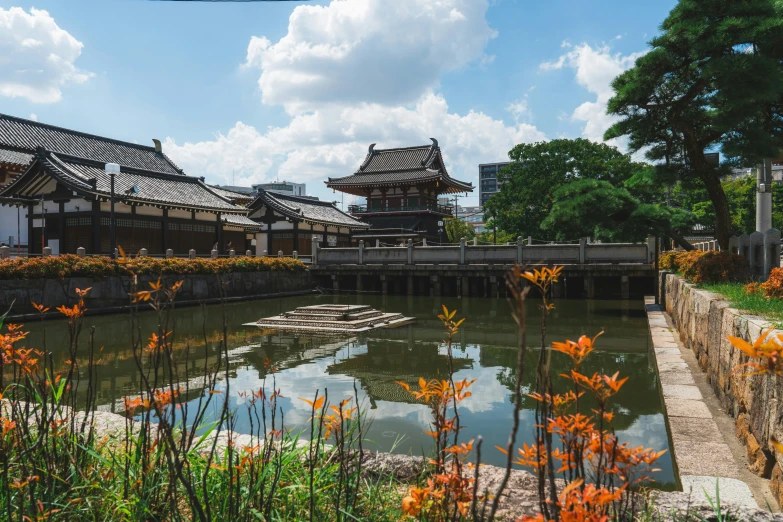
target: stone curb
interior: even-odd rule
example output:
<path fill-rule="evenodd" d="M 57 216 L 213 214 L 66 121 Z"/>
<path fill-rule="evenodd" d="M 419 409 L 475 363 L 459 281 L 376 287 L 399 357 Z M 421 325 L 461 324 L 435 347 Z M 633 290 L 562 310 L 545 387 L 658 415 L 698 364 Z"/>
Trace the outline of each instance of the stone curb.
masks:
<path fill-rule="evenodd" d="M 672 459 L 684 491 L 703 502 L 715 497 L 716 489 L 720 494 L 721 503 L 751 508 L 759 507 L 750 488 L 740 477 L 740 470 L 696 384 L 689 367 L 683 358 L 686 353 L 677 342 L 663 309 L 654 303 L 654 297 L 645 297 L 645 303 L 652 341 L 652 354 L 659 374 L 666 417 L 672 442 Z"/>

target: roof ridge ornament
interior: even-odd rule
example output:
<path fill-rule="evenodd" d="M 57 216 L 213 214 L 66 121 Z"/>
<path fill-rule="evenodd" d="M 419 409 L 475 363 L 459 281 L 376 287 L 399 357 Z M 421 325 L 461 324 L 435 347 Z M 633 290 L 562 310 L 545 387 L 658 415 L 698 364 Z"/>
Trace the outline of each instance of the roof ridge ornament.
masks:
<path fill-rule="evenodd" d="M 374 150 L 376 143 L 373 143 L 369 145 L 368 154 L 365 160 L 360 167 L 359 170 L 362 171 L 368 166 L 371 160 L 375 153 Z"/>
<path fill-rule="evenodd" d="M 431 137 L 432 145 L 431 145 L 427 155 L 421 162 L 421 165 L 424 166 L 430 162 L 433 157 L 435 152 L 439 147 L 437 139 Z"/>

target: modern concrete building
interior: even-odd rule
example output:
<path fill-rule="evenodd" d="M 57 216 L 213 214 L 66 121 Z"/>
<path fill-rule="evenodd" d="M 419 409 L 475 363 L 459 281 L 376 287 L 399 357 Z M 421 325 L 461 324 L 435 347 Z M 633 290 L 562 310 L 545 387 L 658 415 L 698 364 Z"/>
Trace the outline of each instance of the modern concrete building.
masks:
<path fill-rule="evenodd" d="M 497 163 L 479 164 L 479 198 L 480 206 L 484 206 L 490 197 L 495 193 L 499 192 L 501 184 L 498 179 L 499 172 L 506 166 L 510 164 L 509 162 L 501 162 Z"/>
<path fill-rule="evenodd" d="M 258 194 L 261 188 L 262 189 L 267 192 L 278 194 L 296 196 L 306 196 L 306 185 L 302 183 L 296 183 L 285 181 L 273 181 L 273 182 L 258 184 L 254 184 L 252 187 L 254 193 Z"/>

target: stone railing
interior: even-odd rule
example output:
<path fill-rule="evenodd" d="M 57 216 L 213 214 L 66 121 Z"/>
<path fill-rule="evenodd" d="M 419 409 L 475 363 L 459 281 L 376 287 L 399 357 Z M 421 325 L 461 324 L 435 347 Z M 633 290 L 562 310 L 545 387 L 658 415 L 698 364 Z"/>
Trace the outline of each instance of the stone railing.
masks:
<path fill-rule="evenodd" d="M 358 247 L 340 248 L 321 248 L 314 240 L 313 247 L 313 264 L 321 266 L 330 265 L 404 265 L 433 264 L 468 265 L 509 264 L 551 264 L 566 265 L 589 264 L 653 264 L 655 255 L 655 239 L 651 237 L 646 243 L 588 243 L 586 239 L 582 239 L 576 244 L 547 244 L 539 245 L 525 244 L 520 236 L 515 244 L 485 246 L 467 243 L 465 239 L 460 240 L 460 245 L 414 246 L 412 240 L 408 240 L 407 246 L 389 247 L 366 247 L 364 241 L 360 241 Z"/>

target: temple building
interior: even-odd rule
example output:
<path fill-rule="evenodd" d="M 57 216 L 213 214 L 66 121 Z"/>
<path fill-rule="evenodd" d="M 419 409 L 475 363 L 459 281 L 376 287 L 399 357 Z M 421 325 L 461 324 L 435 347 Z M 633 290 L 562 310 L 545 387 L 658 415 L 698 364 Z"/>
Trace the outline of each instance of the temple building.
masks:
<path fill-rule="evenodd" d="M 286 255 L 290 255 L 295 251 L 302 255 L 311 255 L 313 237 L 321 247 L 343 247 L 352 245 L 352 236 L 358 232 L 369 229 L 369 225 L 341 211 L 330 202 L 321 201 L 316 198 L 275 193 L 259 188 L 257 197 L 247 205 L 250 219 L 260 224 L 262 228 L 257 235 L 256 252 L 260 256 L 265 250 L 271 255 L 276 255 L 281 251 Z"/>
<path fill-rule="evenodd" d="M 439 196 L 473 191 L 473 185 L 449 177 L 437 140 L 431 138 L 433 144 L 414 147 L 387 149 L 375 149 L 375 144 L 370 145 L 367 156 L 354 174 L 339 178 L 328 178 L 327 187 L 350 194 L 366 198 L 366 205 L 350 205 L 349 210 L 351 215 L 369 224 L 370 230 L 353 233 L 353 239 L 376 240 L 387 243 L 400 243 L 408 239 L 442 241 L 445 237 L 439 222 L 453 215 L 453 206 L 439 203 Z"/>
<path fill-rule="evenodd" d="M 50 247 L 53 254 L 74 253 L 81 246 L 90 254 L 109 254 L 111 250 L 112 201 L 117 245 L 130 254 L 146 248 L 149 254 L 163 254 L 170 248 L 177 255 L 186 255 L 192 248 L 200 255 L 208 255 L 216 244 L 223 255 L 229 244 L 239 253 L 249 248 L 260 225 L 247 218 L 248 211 L 242 204 L 244 196 L 205 185 L 203 178 L 186 176 L 163 152 L 159 140 L 153 140 L 155 146 L 145 146 L 83 133 L 0 114 L 0 176 L 5 183 L 0 190 L 0 205 L 4 205 L 2 220 L 12 213 L 16 229 L 17 206 L 22 205 L 30 253 L 41 253 L 44 246 Z"/>

